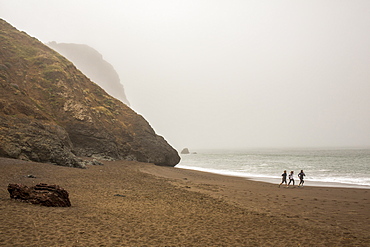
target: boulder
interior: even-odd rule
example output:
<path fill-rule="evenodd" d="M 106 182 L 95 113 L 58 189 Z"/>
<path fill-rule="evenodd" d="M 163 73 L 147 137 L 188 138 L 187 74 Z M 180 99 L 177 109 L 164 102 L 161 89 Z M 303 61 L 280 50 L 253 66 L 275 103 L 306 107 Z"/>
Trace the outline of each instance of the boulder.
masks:
<path fill-rule="evenodd" d="M 16 199 L 20 200 L 34 204 L 39 204 L 43 206 L 54 207 L 70 207 L 71 205 L 68 192 L 62 188 L 57 185 L 51 185 L 40 183 L 34 186 L 30 187 L 25 185 L 17 184 L 8 184 L 8 190 L 11 199 Z"/>
<path fill-rule="evenodd" d="M 184 148 L 181 152 L 181 154 L 190 154 L 189 149 L 188 148 Z"/>

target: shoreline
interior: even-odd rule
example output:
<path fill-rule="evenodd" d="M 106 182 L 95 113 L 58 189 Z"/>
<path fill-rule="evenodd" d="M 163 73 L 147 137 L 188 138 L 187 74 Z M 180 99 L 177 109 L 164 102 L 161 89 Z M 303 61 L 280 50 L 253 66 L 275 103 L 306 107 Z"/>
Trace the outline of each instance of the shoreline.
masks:
<path fill-rule="evenodd" d="M 299 246 L 368 246 L 370 242 L 368 227 L 370 223 L 370 190 L 353 188 L 307 187 L 278 188 L 277 184 L 272 184 L 234 177 L 197 171 L 130 161 L 105 161 L 103 166 L 90 166 L 86 169 L 71 168 L 47 164 L 0 158 L 0 223 L 0 245 L 5 246 Z M 21 183 L 29 186 L 40 182 L 59 185 L 69 192 L 72 208 L 51 208 L 10 200 L 6 188 L 9 183 Z M 26 178 L 30 174 L 36 178 Z"/>
<path fill-rule="evenodd" d="M 226 176 L 237 177 L 243 178 L 254 181 L 270 183 L 271 184 L 278 184 L 281 182 L 281 178 L 266 177 L 260 176 L 250 176 L 246 175 L 244 176 L 237 173 L 232 172 L 228 173 L 226 172 L 224 173 L 215 171 L 215 172 L 207 170 L 208 169 L 195 169 L 191 167 L 189 168 L 185 167 L 187 166 L 183 166 L 177 167 L 174 168 L 183 169 L 197 171 Z M 355 184 L 336 182 L 328 182 L 318 181 L 307 179 L 305 179 L 305 183 L 304 186 L 325 187 L 331 187 L 348 188 L 369 189 L 370 189 L 370 185 L 365 185 Z M 295 184 L 299 183 L 299 179 L 295 179 Z"/>
<path fill-rule="evenodd" d="M 179 168 L 149 166 L 145 166 L 139 170 L 156 176 L 168 179 L 174 185 L 187 190 L 201 193 L 209 195 L 217 199 L 221 199 L 232 205 L 252 211 L 259 215 L 267 215 L 270 217 L 276 217 L 290 220 L 293 219 L 294 223 L 298 223 L 307 231 L 313 231 L 306 229 L 313 226 L 321 229 L 314 238 L 316 239 L 324 231 L 330 229 L 337 231 L 344 230 L 348 235 L 350 231 L 362 234 L 366 240 L 366 244 L 355 244 L 351 240 L 345 244 L 330 242 L 323 244 L 316 242 L 311 243 L 311 246 L 367 246 L 370 244 L 370 234 L 368 234 L 368 227 L 370 223 L 370 189 L 366 188 L 330 187 L 313 185 L 300 188 L 297 186 L 287 188 L 283 186 L 278 187 L 278 183 L 268 183 L 264 181 L 258 181 L 242 177 L 212 173 L 202 171 Z M 310 246 L 304 241 L 291 246 Z M 285 233 L 286 236 L 293 234 L 288 230 Z M 277 246 L 289 246 L 291 245 L 285 243 Z M 281 226 L 276 226 L 276 230 Z"/>
<path fill-rule="evenodd" d="M 305 179 L 304 187 L 320 187 L 339 188 L 347 188 L 352 189 L 350 188 L 361 189 L 365 189 L 370 190 L 370 186 L 364 185 L 352 184 L 336 182 L 330 182 L 314 181 L 307 179 Z M 281 179 L 275 178 L 257 178 L 249 177 L 250 180 L 264 182 L 274 184 L 279 184 L 281 181 Z M 297 186 L 297 181 L 299 184 L 299 179 L 295 179 L 295 186 Z"/>

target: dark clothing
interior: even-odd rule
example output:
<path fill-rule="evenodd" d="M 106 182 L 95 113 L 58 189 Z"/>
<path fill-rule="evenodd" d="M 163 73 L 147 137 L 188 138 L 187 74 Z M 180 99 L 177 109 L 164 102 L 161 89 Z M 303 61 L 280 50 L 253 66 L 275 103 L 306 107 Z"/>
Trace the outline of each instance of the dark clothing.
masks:
<path fill-rule="evenodd" d="M 299 179 L 300 177 L 300 181 L 299 185 L 303 184 L 302 185 L 305 183 L 304 182 L 304 178 L 305 174 L 302 172 L 301 171 L 298 175 Z"/>
<path fill-rule="evenodd" d="M 287 183 L 287 173 L 284 173 L 280 176 L 282 176 L 282 183 Z"/>
<path fill-rule="evenodd" d="M 287 174 L 285 170 L 284 173 L 280 176 L 282 176 L 282 181 L 279 185 L 280 188 L 280 185 L 284 183 L 287 184 Z"/>

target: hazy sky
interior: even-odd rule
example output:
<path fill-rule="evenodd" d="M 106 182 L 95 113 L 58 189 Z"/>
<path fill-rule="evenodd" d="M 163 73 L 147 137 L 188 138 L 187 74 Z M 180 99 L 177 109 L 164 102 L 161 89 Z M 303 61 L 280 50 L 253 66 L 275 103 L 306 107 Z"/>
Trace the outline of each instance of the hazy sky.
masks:
<path fill-rule="evenodd" d="M 370 146 L 370 0 L 273 0 L 269 1 L 229 0 L 130 0 L 83 1 L 79 0 L 0 0 L 0 16 L 14 26 L 45 43 L 51 41 L 86 44 L 98 50 L 115 68 L 119 74 L 132 108 L 147 119 L 153 128 L 178 150 L 187 147 L 192 151 L 202 148 L 294 147 L 307 147 Z"/>

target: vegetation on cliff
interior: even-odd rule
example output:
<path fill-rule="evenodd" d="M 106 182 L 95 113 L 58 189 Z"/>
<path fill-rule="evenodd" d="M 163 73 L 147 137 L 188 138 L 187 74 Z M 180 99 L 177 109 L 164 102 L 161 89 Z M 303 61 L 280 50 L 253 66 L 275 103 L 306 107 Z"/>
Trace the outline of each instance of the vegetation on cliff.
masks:
<path fill-rule="evenodd" d="M 162 137 L 157 135 L 146 120 L 120 101 L 112 97 L 96 84 L 92 82 L 84 75 L 68 60 L 36 39 L 16 29 L 0 18 L 0 156 L 55 163 L 68 166 L 81 166 L 81 161 L 78 157 L 84 156 L 111 159 L 124 159 L 135 160 L 163 165 L 174 166 L 180 161 L 178 153 Z"/>
<path fill-rule="evenodd" d="M 114 97 L 120 100 L 129 106 L 129 102 L 125 94 L 124 88 L 120 81 L 119 75 L 111 64 L 104 60 L 102 55 L 97 51 L 91 47 L 83 44 L 66 43 L 49 42 L 47 45 L 65 57 L 70 61 L 80 70 L 92 81 L 96 83 L 105 90 L 109 94 Z"/>

